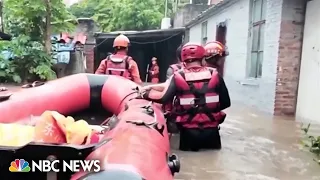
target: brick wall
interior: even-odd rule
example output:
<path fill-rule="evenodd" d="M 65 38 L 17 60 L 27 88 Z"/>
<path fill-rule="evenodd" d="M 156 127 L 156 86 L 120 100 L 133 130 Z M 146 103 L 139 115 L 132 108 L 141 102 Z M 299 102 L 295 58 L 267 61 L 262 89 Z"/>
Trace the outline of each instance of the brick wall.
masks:
<path fill-rule="evenodd" d="M 87 37 L 87 39 L 86 43 L 84 47 L 84 51 L 86 56 L 86 62 L 87 68 L 86 72 L 89 73 L 93 73 L 94 71 L 94 52 L 95 42 L 94 33 L 97 32 L 97 27 L 92 19 L 85 18 L 81 18 L 77 20 L 79 23 L 74 33 L 85 33 Z"/>
<path fill-rule="evenodd" d="M 305 12 L 306 0 L 283 0 L 282 8 L 281 27 L 280 31 L 279 48 L 278 56 L 277 73 L 277 80 L 275 94 L 274 111 L 274 115 L 295 115 L 296 103 L 297 95 L 298 91 L 299 73 L 301 57 L 304 22 L 305 16 Z"/>
<path fill-rule="evenodd" d="M 95 69 L 94 68 L 94 49 L 95 45 L 88 45 L 88 44 L 84 46 L 84 50 L 86 58 L 86 63 L 87 67 L 86 72 L 89 73 L 94 73 Z"/>

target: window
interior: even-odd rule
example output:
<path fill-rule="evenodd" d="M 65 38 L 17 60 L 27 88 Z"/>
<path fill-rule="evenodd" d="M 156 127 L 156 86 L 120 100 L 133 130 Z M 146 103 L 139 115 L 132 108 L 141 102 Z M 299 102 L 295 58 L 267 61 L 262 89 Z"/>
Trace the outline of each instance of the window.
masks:
<path fill-rule="evenodd" d="M 264 48 L 265 20 L 266 4 L 266 0 L 252 0 L 252 6 L 251 17 L 252 19 L 250 24 L 251 28 L 251 58 L 249 74 L 249 77 L 257 78 L 261 77 L 262 73 L 263 53 Z"/>
<path fill-rule="evenodd" d="M 207 21 L 202 23 L 201 32 L 201 40 L 203 45 L 205 45 L 207 42 Z"/>

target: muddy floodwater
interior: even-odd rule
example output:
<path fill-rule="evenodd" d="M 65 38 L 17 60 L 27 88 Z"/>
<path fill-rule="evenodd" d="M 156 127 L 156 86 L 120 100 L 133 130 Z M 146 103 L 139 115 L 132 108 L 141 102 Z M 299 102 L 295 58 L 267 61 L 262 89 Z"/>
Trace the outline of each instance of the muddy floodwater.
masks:
<path fill-rule="evenodd" d="M 178 135 L 173 136 L 171 140 L 172 151 L 178 155 L 181 161 L 181 171 L 175 177 L 176 180 L 320 180 L 320 166 L 313 161 L 313 155 L 305 150 L 301 150 L 301 145 L 300 140 L 303 135 L 300 129 L 300 123 L 291 119 L 275 118 L 268 116 L 253 109 L 237 104 L 233 104 L 231 108 L 226 111 L 228 114 L 226 121 L 222 124 L 220 132 L 222 141 L 222 149 L 218 151 L 182 152 L 178 150 Z M 320 125 L 311 125 L 318 133 L 320 133 Z M 6 85 L 13 91 L 18 91 L 19 88 Z"/>
<path fill-rule="evenodd" d="M 302 134 L 300 130 L 300 124 L 292 120 L 274 119 L 271 117 L 266 116 L 261 113 L 253 113 L 253 110 L 236 105 L 228 110 L 228 118 L 222 126 L 220 131 L 222 142 L 222 149 L 218 151 L 182 152 L 178 150 L 178 135 L 174 136 L 171 141 L 173 152 L 179 155 L 181 162 L 181 172 L 175 176 L 177 180 L 320 180 L 320 167 L 313 159 L 312 154 L 301 150 L 301 146 L 299 141 Z"/>

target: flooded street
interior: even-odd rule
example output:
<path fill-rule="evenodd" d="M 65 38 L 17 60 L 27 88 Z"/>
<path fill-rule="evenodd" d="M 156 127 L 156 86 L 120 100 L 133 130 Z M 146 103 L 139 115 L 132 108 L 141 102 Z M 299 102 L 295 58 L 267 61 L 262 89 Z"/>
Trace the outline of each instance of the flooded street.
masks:
<path fill-rule="evenodd" d="M 175 177 L 176 180 L 211 180 L 215 179 L 220 180 L 320 180 L 320 166 L 313 161 L 313 155 L 305 150 L 301 150 L 301 145 L 300 140 L 303 135 L 300 129 L 300 123 L 291 119 L 277 118 L 272 117 L 240 105 L 233 104 L 231 108 L 226 111 L 228 115 L 226 120 L 221 126 L 222 149 L 218 151 L 182 152 L 178 150 L 178 135 L 173 136 L 171 140 L 172 151 L 178 155 L 181 161 L 181 171 Z M 320 125 L 311 125 L 318 133 L 320 132 Z M 17 91 L 11 88 L 12 91 Z"/>
<path fill-rule="evenodd" d="M 240 106 L 234 106 L 228 110 L 228 118 L 222 126 L 220 131 L 222 142 L 222 149 L 218 151 L 182 152 L 178 150 L 178 135 L 174 136 L 171 141 L 173 152 L 177 153 L 181 161 L 181 172 L 176 176 L 176 180 L 210 180 L 214 179 L 225 180 L 315 180 L 320 180 L 320 166 L 313 161 L 313 157 L 311 153 L 303 151 L 299 149 L 300 145 L 299 141 L 302 134 L 300 130 L 300 123 L 278 119 L 274 120 L 270 117 L 258 114 L 254 114 L 249 110 Z"/>

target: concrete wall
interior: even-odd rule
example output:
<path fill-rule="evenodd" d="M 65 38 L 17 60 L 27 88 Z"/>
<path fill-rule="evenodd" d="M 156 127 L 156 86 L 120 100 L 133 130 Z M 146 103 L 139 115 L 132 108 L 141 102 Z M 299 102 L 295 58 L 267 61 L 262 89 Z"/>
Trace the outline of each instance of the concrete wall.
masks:
<path fill-rule="evenodd" d="M 301 63 L 298 94 L 296 116 L 298 120 L 308 123 L 313 122 L 320 123 L 320 116 L 319 112 L 320 102 L 320 98 L 319 94 L 320 90 L 320 55 L 319 57 L 320 43 L 319 39 L 320 37 L 320 30 L 319 32 L 320 25 L 320 21 L 317 20 L 320 18 L 320 13 L 319 9 L 320 5 L 320 1 L 309 1 L 308 3 L 305 21 L 304 35 L 303 40 L 303 50 L 301 59 Z M 320 132 L 319 128 L 317 132 Z"/>
<path fill-rule="evenodd" d="M 190 21 L 203 11 L 207 9 L 208 7 L 208 5 L 202 5 L 188 4 L 184 6 L 184 7 L 177 11 L 173 19 L 173 27 L 175 28 L 179 27 L 183 27 Z"/>
<path fill-rule="evenodd" d="M 263 111 L 278 115 L 283 115 L 287 111 L 292 111 L 287 108 L 293 106 L 292 96 L 296 95 L 297 87 L 295 87 L 295 77 L 287 78 L 293 74 L 297 74 L 296 70 L 299 60 L 301 37 L 300 35 L 302 31 L 301 20 L 303 16 L 301 10 L 296 8 L 302 8 L 302 3 L 297 3 L 304 0 L 267 0 L 266 20 L 264 42 L 264 56 L 262 72 L 262 77 L 256 79 L 248 78 L 248 67 L 250 60 L 249 54 L 251 45 L 249 20 L 250 21 L 250 0 L 240 0 L 228 7 L 221 8 L 217 13 L 208 19 L 208 41 L 215 40 L 216 30 L 216 25 L 221 22 L 227 20 L 227 35 L 226 42 L 231 54 L 226 58 L 225 71 L 224 77 L 230 92 L 230 95 L 233 101 L 238 101 L 257 108 Z M 198 24 L 190 28 L 190 36 L 188 40 L 201 43 L 201 22 Z M 293 82 L 284 86 L 283 79 Z M 286 74 L 277 67 L 286 67 Z M 294 36 L 296 40 L 290 42 L 290 38 Z M 294 57 L 295 61 L 291 63 L 288 62 Z M 276 89 L 276 83 L 277 79 L 282 85 L 278 83 Z M 285 47 L 286 42 L 289 47 Z M 293 25 L 294 24 L 299 24 L 299 26 Z M 275 97 L 278 99 L 276 102 Z"/>

